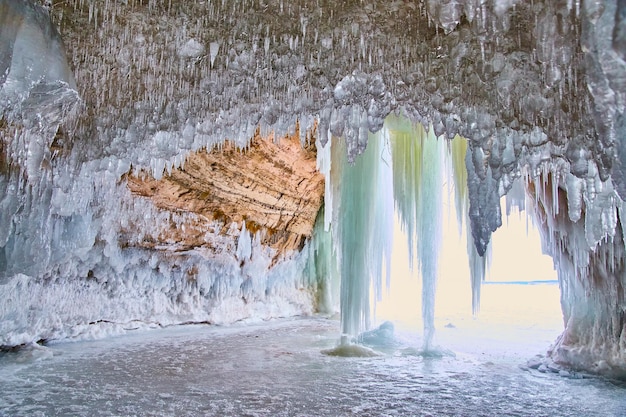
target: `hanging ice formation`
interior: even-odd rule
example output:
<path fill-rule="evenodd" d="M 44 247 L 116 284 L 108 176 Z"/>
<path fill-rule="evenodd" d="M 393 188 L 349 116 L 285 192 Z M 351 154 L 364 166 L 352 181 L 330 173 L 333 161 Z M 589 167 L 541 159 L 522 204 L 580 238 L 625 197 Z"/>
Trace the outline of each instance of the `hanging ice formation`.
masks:
<path fill-rule="evenodd" d="M 382 293 L 384 278 L 389 286 L 394 281 L 389 272 L 392 238 L 394 206 L 408 239 L 411 266 L 417 265 L 422 281 L 422 314 L 424 326 L 424 351 L 431 350 L 434 333 L 435 299 L 439 254 L 442 237 L 442 216 L 441 211 L 444 178 L 449 175 L 454 189 L 460 235 L 463 224 L 468 224 L 467 217 L 468 207 L 465 164 L 466 140 L 457 136 L 452 140 L 435 137 L 434 132 L 404 118 L 389 116 L 381 132 L 370 136 L 366 151 L 351 165 L 347 160 L 342 138 L 332 138 L 332 163 L 328 169 L 328 155 L 320 157 L 320 166 L 326 166 L 327 184 L 327 204 L 332 201 L 333 212 L 331 226 L 341 281 L 341 325 L 342 333 L 353 337 L 368 329 L 371 316 L 370 298 L 377 299 Z M 468 248 L 472 270 L 473 300 L 478 308 L 480 284 L 484 277 L 484 258 L 478 255 L 470 238 Z"/>
<path fill-rule="evenodd" d="M 478 312 L 480 304 L 480 291 L 482 282 L 485 278 L 487 263 L 486 264 L 487 257 L 479 255 L 472 236 L 469 215 L 469 198 L 467 184 L 467 160 L 471 155 L 468 151 L 467 140 L 457 135 L 449 142 L 449 150 L 452 182 L 454 191 L 455 210 L 457 217 L 458 231 L 460 236 L 463 232 L 463 226 L 465 226 L 467 251 L 468 256 L 472 296 L 472 310 L 475 315 Z"/>
<path fill-rule="evenodd" d="M 329 222 L 327 230 L 325 221 L 326 217 L 325 212 L 332 212 L 332 207 L 326 209 L 323 205 L 315 222 L 315 227 L 309 248 L 307 268 L 310 282 L 315 282 L 319 283 L 317 304 L 319 313 L 333 315 L 340 307 L 340 274 L 338 269 L 337 256 L 333 242 L 333 233 Z M 330 180 L 326 183 L 330 184 Z"/>
<path fill-rule="evenodd" d="M 442 238 L 442 200 L 444 191 L 443 182 L 447 178 L 448 188 L 453 191 L 459 236 L 463 235 L 463 226 L 466 226 L 467 249 L 470 271 L 473 313 L 477 312 L 480 302 L 480 288 L 486 272 L 486 257 L 479 255 L 472 239 L 468 215 L 469 205 L 466 162 L 468 151 L 467 140 L 457 135 L 451 139 L 437 138 L 431 127 L 428 131 L 421 125 L 417 125 L 407 120 L 391 116 L 386 121 L 390 134 L 392 150 L 395 206 L 408 239 L 410 263 L 417 261 L 422 281 L 422 314 L 424 325 L 424 351 L 431 349 L 434 332 L 435 296 L 438 271 L 438 261 Z"/>
<path fill-rule="evenodd" d="M 389 221 L 393 213 L 393 207 L 391 198 L 390 169 L 389 162 L 383 159 L 384 150 L 382 134 L 370 136 L 367 149 L 352 165 L 347 162 L 345 145 L 342 139 L 332 138 L 332 157 L 331 174 L 333 190 L 333 230 L 341 279 L 341 330 L 344 335 L 355 336 L 370 326 L 370 288 L 373 284 L 376 291 L 380 291 L 382 277 L 389 274 L 390 253 L 393 230 Z"/>
<path fill-rule="evenodd" d="M 390 128 L 393 132 L 391 143 L 392 150 L 394 181 L 394 198 L 400 219 L 408 239 L 410 263 L 416 257 L 422 281 L 422 314 L 424 326 L 424 351 L 430 350 L 434 334 L 435 307 L 434 303 L 438 271 L 438 259 L 442 237 L 441 214 L 444 139 L 437 140 L 431 128 L 428 132 L 420 125 L 415 125 L 405 122 L 403 127 L 397 120 L 392 120 Z"/>

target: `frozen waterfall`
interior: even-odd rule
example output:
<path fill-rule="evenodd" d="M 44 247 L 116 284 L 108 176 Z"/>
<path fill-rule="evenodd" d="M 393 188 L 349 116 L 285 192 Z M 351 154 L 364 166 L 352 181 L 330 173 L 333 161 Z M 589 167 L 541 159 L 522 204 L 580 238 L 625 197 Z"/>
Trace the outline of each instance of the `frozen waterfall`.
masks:
<path fill-rule="evenodd" d="M 324 264 L 330 264 L 335 256 L 340 267 L 338 271 L 341 281 L 341 330 L 346 337 L 358 339 L 363 332 L 370 329 L 373 312 L 370 303 L 379 299 L 384 291 L 394 281 L 390 273 L 394 215 L 398 215 L 407 238 L 410 265 L 418 267 L 422 283 L 422 317 L 424 325 L 424 351 L 431 351 L 434 334 L 435 298 L 439 268 L 438 259 L 442 237 L 442 203 L 444 194 L 452 189 L 458 212 L 459 235 L 463 224 L 467 224 L 468 208 L 465 166 L 466 139 L 457 136 L 452 140 L 437 138 L 432 130 L 398 116 L 389 116 L 381 131 L 369 137 L 367 148 L 353 164 L 347 160 L 343 139 L 334 137 L 325 145 L 331 148 L 330 154 L 322 151 L 320 158 L 332 157 L 330 161 L 322 160 L 319 165 L 328 167 L 327 188 L 332 192 L 326 199 L 332 203 L 331 227 L 335 249 L 318 253 L 318 259 L 329 258 Z M 476 253 L 474 245 L 470 243 L 467 248 L 471 267 L 474 308 L 478 308 L 480 286 L 485 274 L 485 260 Z M 329 276 L 333 275 L 330 269 L 324 269 Z"/>

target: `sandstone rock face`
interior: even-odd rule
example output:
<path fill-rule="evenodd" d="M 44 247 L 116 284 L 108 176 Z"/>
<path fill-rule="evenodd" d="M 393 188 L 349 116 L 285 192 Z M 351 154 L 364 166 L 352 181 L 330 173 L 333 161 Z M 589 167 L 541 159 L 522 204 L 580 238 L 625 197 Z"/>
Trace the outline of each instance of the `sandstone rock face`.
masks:
<path fill-rule="evenodd" d="M 244 221 L 247 230 L 253 233 L 260 232 L 261 243 L 277 250 L 277 256 L 291 250 L 300 250 L 311 235 L 316 217 L 323 201 L 324 176 L 316 170 L 316 150 L 314 144 L 302 147 L 298 134 L 275 140 L 271 137 L 262 138 L 257 134 L 244 150 L 229 142 L 210 151 L 204 150 L 189 154 L 182 168 L 175 169 L 159 181 L 144 172 L 127 176 L 129 188 L 134 194 L 149 198 L 160 210 L 195 213 L 194 221 L 182 230 L 179 224 L 161 231 L 156 241 L 137 243 L 149 248 L 168 247 L 183 250 L 202 247 L 212 249 L 211 242 L 204 238 L 205 231 L 217 227 L 219 235 L 227 235 L 232 224 L 236 223 L 239 229 Z M 127 230 L 134 235 L 138 232 Z"/>

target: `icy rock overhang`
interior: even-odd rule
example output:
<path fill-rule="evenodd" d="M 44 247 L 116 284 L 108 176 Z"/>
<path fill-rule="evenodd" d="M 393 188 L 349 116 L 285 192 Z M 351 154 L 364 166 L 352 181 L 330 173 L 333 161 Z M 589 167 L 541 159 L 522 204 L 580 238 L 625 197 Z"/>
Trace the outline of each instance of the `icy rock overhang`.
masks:
<path fill-rule="evenodd" d="M 553 257 L 561 288 L 561 304 L 564 321 L 564 331 L 550 349 L 549 357 L 558 364 L 626 380 L 626 253 L 623 212 L 613 200 L 617 198 L 611 188 L 607 190 L 598 185 L 594 198 L 608 201 L 582 208 L 571 204 L 568 197 L 576 193 L 558 184 L 559 180 L 551 174 L 546 174 L 527 185 L 530 199 L 542 236 L 544 251 Z M 606 235 L 599 242 L 593 234 Z"/>
<path fill-rule="evenodd" d="M 423 1 L 409 2 L 304 2 L 190 2 L 170 1 L 95 3 L 76 0 L 56 5 L 53 11 L 68 46 L 70 61 L 92 116 L 83 128 L 97 130 L 103 144 L 93 157 L 115 157 L 139 170 L 146 169 L 158 174 L 164 167 L 179 167 L 188 152 L 215 145 L 226 138 L 243 147 L 260 124 L 263 137 L 273 131 L 279 136 L 293 134 L 297 119 L 304 133 L 317 123 L 321 145 L 330 134 L 346 138 L 348 159 L 353 161 L 366 147 L 368 131 L 378 131 L 388 113 L 403 112 L 414 121 L 433 126 L 436 133 L 469 138 L 472 232 L 478 251 L 483 253 L 492 233 L 501 223 L 498 197 L 506 192 L 523 166 L 535 177 L 546 164 L 553 170 L 565 170 L 580 178 L 597 176 L 604 182 L 612 174 L 622 190 L 621 164 L 614 165 L 623 129 L 624 76 L 622 14 L 619 2 L 480 2 L 471 0 L 454 2 Z M 160 132 L 166 132 L 169 140 L 164 143 Z"/>
<path fill-rule="evenodd" d="M 236 240 L 243 223 L 248 232 L 258 236 L 261 243 L 275 250 L 275 259 L 291 251 L 300 251 L 312 233 L 317 214 L 322 204 L 324 189 L 324 176 L 316 169 L 316 151 L 313 138 L 307 140 L 308 145 L 301 146 L 297 128 L 296 135 L 275 140 L 271 137 L 262 138 L 257 134 L 243 150 L 228 142 L 209 151 L 203 150 L 188 155 L 183 166 L 166 173 L 159 181 L 146 173 L 131 174 L 127 178 L 129 188 L 135 194 L 149 198 L 158 208 L 165 211 L 196 214 L 178 223 L 167 223 L 159 227 L 152 236 L 141 230 L 142 224 L 127 225 L 122 238 L 126 245 L 145 247 L 153 249 L 187 250 L 203 248 L 213 252 L 223 250 L 223 245 L 216 245 L 215 237 L 207 234 L 208 229 L 224 239 L 230 235 L 233 239 L 232 246 L 236 245 Z"/>
<path fill-rule="evenodd" d="M 310 313 L 315 309 L 315 281 L 303 272 L 306 267 L 306 251 L 285 253 L 291 244 L 300 249 L 304 238 L 288 237 L 278 251 L 260 242 L 261 234 L 252 235 L 242 224 L 230 228 L 228 236 L 205 229 L 204 238 L 214 239 L 211 251 L 203 251 L 204 247 L 189 246 L 187 251 L 146 249 L 120 240 L 128 230 L 139 230 L 146 235 L 158 235 L 160 225 L 193 225 L 188 219 L 201 217 L 192 212 L 168 212 L 131 193 L 125 178 L 137 156 L 146 156 L 150 167 L 161 176 L 164 168 L 183 161 L 190 148 L 178 145 L 180 137 L 163 130 L 153 136 L 157 154 L 132 142 L 136 135 L 143 137 L 139 127 L 125 124 L 128 119 L 104 119 L 107 115 L 93 107 L 93 102 L 80 100 L 55 24 L 46 9 L 33 2 L 14 0 L 1 0 L 1 20 L 12 21 L 2 28 L 3 79 L 0 88 L 0 296 L 0 348 L 50 339 L 98 337 L 131 329 L 193 322 L 228 323 L 244 319 L 262 319 Z M 310 149 L 303 150 L 299 139 L 284 142 L 281 164 L 291 163 L 289 145 L 311 158 L 314 172 L 315 158 Z M 126 113 L 134 107 L 125 101 L 112 104 Z M 319 207 L 322 193 L 306 188 L 298 191 L 309 191 Z M 113 129 L 127 142 L 112 141 L 107 129 Z M 294 231 L 302 232 L 306 227 L 293 220 Z M 183 141 L 193 137 L 193 130 L 186 130 Z M 78 84 L 81 88 L 88 83 L 79 76 Z M 105 124 L 113 120 L 115 127 Z"/>

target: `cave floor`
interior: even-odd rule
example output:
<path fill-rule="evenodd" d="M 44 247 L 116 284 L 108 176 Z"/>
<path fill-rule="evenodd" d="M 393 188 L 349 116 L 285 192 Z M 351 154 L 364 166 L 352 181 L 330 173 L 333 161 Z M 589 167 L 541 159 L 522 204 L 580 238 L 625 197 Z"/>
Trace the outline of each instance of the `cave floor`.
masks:
<path fill-rule="evenodd" d="M 471 340 L 451 347 L 456 355 L 430 358 L 416 354 L 418 343 L 413 347 L 397 333 L 397 345 L 384 347 L 380 356 L 371 358 L 350 358 L 326 356 L 321 351 L 335 346 L 338 339 L 338 321 L 329 318 L 311 317 L 220 327 L 201 325 L 191 325 L 136 332 L 103 340 L 57 343 L 27 352 L 4 353 L 0 358 L 0 416 L 15 416 L 360 416 L 621 416 L 626 415 L 626 387 L 599 379 L 572 379 L 521 368 L 519 352 L 505 352 L 489 340 L 478 345 Z M 437 330 L 446 344 L 446 330 Z"/>

